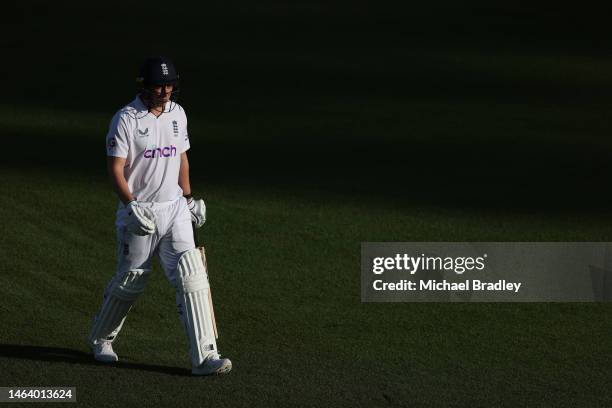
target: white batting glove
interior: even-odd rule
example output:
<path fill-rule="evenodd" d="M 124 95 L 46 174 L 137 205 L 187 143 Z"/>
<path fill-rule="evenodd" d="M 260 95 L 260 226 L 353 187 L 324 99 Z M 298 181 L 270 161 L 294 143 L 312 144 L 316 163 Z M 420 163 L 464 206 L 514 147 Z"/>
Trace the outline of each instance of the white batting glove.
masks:
<path fill-rule="evenodd" d="M 143 236 L 149 235 L 154 233 L 156 228 L 155 222 L 156 220 L 155 214 L 148 208 L 140 206 L 136 201 L 131 201 L 126 207 L 128 211 L 127 226 L 128 230 L 136 235 Z"/>
<path fill-rule="evenodd" d="M 204 224 L 206 220 L 206 207 L 204 201 L 201 199 L 196 200 L 191 197 L 187 198 L 187 203 L 191 216 L 191 221 L 195 224 L 196 228 L 200 228 Z"/>

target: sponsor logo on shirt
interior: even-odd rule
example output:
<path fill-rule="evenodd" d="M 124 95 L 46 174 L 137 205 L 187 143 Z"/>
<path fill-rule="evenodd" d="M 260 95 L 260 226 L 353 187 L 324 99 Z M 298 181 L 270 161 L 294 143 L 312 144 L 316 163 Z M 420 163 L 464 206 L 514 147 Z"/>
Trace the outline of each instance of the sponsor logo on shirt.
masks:
<path fill-rule="evenodd" d="M 108 148 L 110 149 L 114 149 L 116 146 L 116 139 L 113 137 L 109 139 L 108 144 Z"/>
<path fill-rule="evenodd" d="M 160 147 L 154 147 L 145 149 L 144 154 L 144 158 L 150 159 L 153 158 L 160 158 L 175 157 L 177 152 L 176 146 L 170 145 L 172 146 Z"/>
<path fill-rule="evenodd" d="M 148 128 L 144 128 L 146 129 L 143 131 L 139 129 L 137 129 L 137 135 L 141 137 L 147 137 L 149 136 L 148 132 Z"/>

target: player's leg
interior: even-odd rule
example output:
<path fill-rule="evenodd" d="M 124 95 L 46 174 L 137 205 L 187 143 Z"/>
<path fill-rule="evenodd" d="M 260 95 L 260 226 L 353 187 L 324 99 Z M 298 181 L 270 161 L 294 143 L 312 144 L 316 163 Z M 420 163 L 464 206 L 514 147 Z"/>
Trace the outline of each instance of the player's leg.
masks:
<path fill-rule="evenodd" d="M 220 358 L 217 347 L 213 325 L 212 305 L 209 299 L 209 283 L 206 269 L 199 251 L 195 248 L 190 216 L 184 200 L 182 198 L 172 213 L 173 218 L 167 235 L 160 241 L 159 248 L 160 259 L 168 279 L 176 289 L 176 299 L 180 317 L 189 341 L 192 372 L 197 375 L 221 374 L 229 372 L 232 366 L 230 360 L 226 358 Z"/>
<path fill-rule="evenodd" d="M 135 301 L 144 290 L 151 270 L 151 259 L 156 239 L 156 235 L 140 236 L 128 232 L 125 227 L 117 227 L 118 258 L 118 271 L 107 285 L 101 307 L 94 320 L 88 340 L 94 352 L 94 357 L 102 362 L 117 361 L 117 357 L 112 348 L 111 344 L 115 339 L 122 327 L 126 317 Z"/>

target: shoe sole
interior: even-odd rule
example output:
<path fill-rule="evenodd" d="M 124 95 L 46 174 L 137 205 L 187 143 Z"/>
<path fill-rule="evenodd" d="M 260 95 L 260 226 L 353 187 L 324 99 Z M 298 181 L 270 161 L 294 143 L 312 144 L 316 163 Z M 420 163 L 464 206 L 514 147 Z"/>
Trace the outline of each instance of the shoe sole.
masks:
<path fill-rule="evenodd" d="M 196 369 L 192 369 L 192 375 L 199 376 L 208 376 L 223 375 L 229 373 L 232 369 L 232 364 L 230 361 L 229 363 L 212 372 L 204 371 L 200 371 Z"/>

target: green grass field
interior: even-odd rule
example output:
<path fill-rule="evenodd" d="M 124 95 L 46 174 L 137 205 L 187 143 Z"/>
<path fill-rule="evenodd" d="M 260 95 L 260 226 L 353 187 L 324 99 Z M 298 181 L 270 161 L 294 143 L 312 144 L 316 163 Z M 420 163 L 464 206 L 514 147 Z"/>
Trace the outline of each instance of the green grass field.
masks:
<path fill-rule="evenodd" d="M 372 201 L 358 203 L 340 195 L 329 194 L 324 199 L 272 190 L 265 192 L 218 186 L 208 187 L 209 221 L 201 234 L 207 245 L 221 338 L 220 349 L 234 360 L 235 369 L 229 376 L 217 378 L 191 378 L 189 374 L 185 340 L 175 310 L 173 293 L 159 268 L 131 314 L 116 346 L 122 362 L 113 368 L 93 363 L 84 342 L 91 316 L 95 313 L 103 287 L 114 269 L 113 217 L 114 201 L 105 182 L 75 174 L 52 175 L 3 173 L 1 185 L 12 188 L 13 194 L 1 197 L 4 233 L 1 246 L 5 270 L 1 283 L 3 330 L 0 352 L 3 385 L 77 385 L 79 402 L 84 406 L 111 405 L 280 406 L 605 406 L 612 402 L 608 384 L 610 376 L 610 307 L 606 304 L 360 304 L 358 244 L 362 241 L 393 240 L 531 239 L 558 240 L 570 229 L 572 239 L 605 238 L 607 232 L 599 217 L 516 216 L 398 206 Z"/>
<path fill-rule="evenodd" d="M 9 100 L 0 103 L 0 127 L 4 144 L 0 176 L 0 323 L 0 386 L 76 386 L 79 406 L 246 406 L 567 407 L 612 407 L 612 306 L 605 303 L 491 304 L 365 304 L 360 301 L 360 243 L 367 241 L 612 241 L 611 153 L 612 65 L 607 50 L 604 16 L 573 9 L 480 4 L 459 7 L 448 1 L 409 9 L 390 4 L 262 3 L 233 2 L 197 6 L 176 5 L 171 37 L 148 31 L 161 15 L 155 5 L 137 10 L 118 2 L 76 7 L 31 2 L 7 14 L 15 17 L 1 27 L 12 35 L 1 36 L 0 43 L 19 69 L 0 66 Z M 206 244 L 222 353 L 232 359 L 235 369 L 225 378 L 191 378 L 186 341 L 174 306 L 174 294 L 158 265 L 115 344 L 121 363 L 110 367 L 93 362 L 84 340 L 115 266 L 114 195 L 105 175 L 104 138 L 111 115 L 134 96 L 133 73 L 142 57 L 159 51 L 174 57 L 182 76 L 182 100 L 189 117 L 193 190 L 207 201 L 208 221 L 198 236 Z"/>

